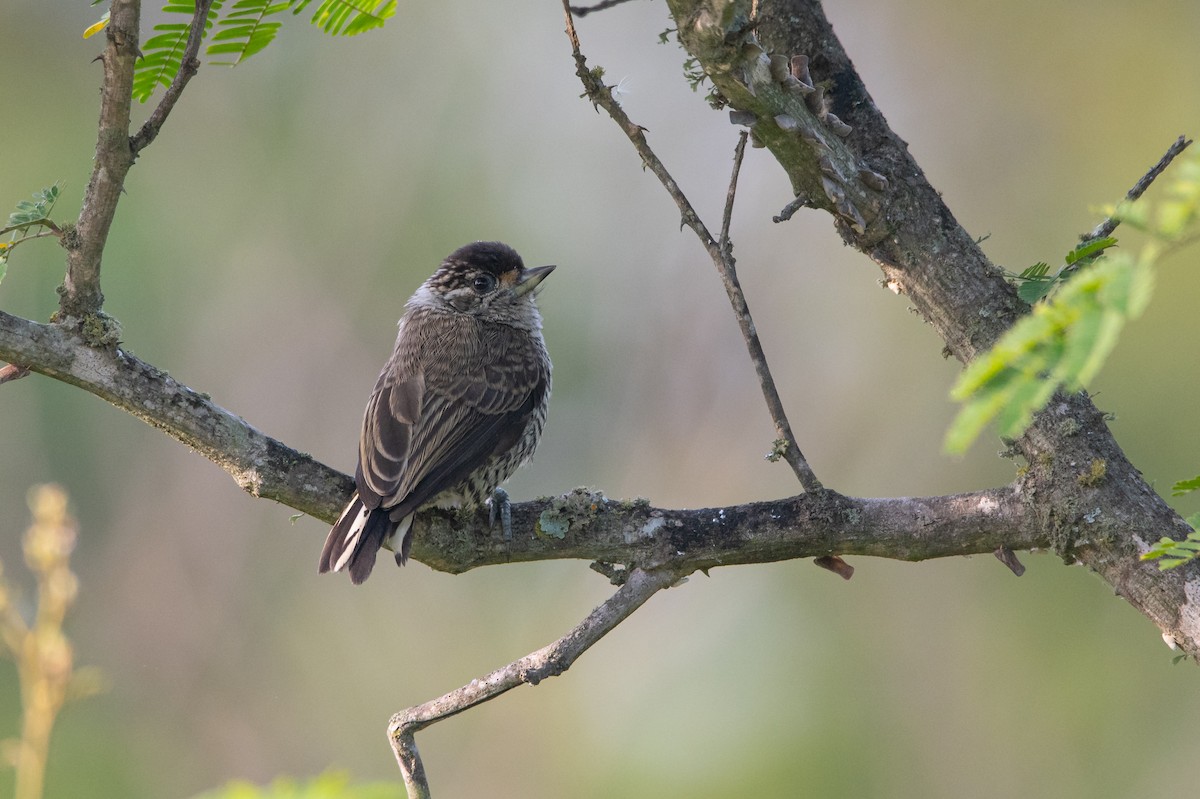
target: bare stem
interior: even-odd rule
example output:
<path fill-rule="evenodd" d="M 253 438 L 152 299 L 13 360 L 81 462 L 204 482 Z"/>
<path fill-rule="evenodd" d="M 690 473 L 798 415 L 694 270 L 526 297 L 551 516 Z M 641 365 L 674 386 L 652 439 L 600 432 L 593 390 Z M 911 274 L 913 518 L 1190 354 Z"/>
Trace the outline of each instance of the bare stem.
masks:
<path fill-rule="evenodd" d="M 0 227 L 0 235 L 5 235 L 11 232 L 28 230 L 30 227 L 41 226 L 48 228 L 48 231 L 43 231 L 33 234 L 25 238 L 31 238 L 52 235 L 61 237 L 62 231 L 60 227 L 49 218 L 34 220 L 4 227 Z"/>
<path fill-rule="evenodd" d="M 29 494 L 34 520 L 24 539 L 25 560 L 37 579 L 38 588 L 36 608 L 31 623 L 17 610 L 15 592 L 0 576 L 0 641 L 16 664 L 22 704 L 21 738 L 14 743 L 15 799 L 40 799 L 42 795 L 51 736 L 55 721 L 68 697 L 75 672 L 72 645 L 63 633 L 64 620 L 77 595 L 77 579 L 69 567 L 69 556 L 74 547 L 77 532 L 75 522 L 67 513 L 67 497 L 60 487 L 43 484 Z"/>
<path fill-rule="evenodd" d="M 734 161 L 723 216 L 719 244 L 722 251 L 731 254 L 732 246 L 729 235 L 736 192 L 737 183 L 748 137 L 748 131 L 742 131 L 739 135 L 738 143 L 735 148 Z"/>
<path fill-rule="evenodd" d="M 495 698 L 522 684 L 537 685 L 541 680 L 562 674 L 589 648 L 645 603 L 654 594 L 678 581 L 684 575 L 668 570 L 647 571 L 633 568 L 624 584 L 607 600 L 593 611 L 578 625 L 553 643 L 438 698 L 402 711 L 393 716 L 388 727 L 389 738 L 411 799 L 425 799 L 430 796 L 430 789 L 415 741 L 415 734 L 426 727 Z"/>
<path fill-rule="evenodd" d="M 566 28 L 577 69 L 576 74 L 583 83 L 587 97 L 597 106 L 604 109 L 625 133 L 641 157 L 644 165 L 658 178 L 681 212 L 683 224 L 693 230 L 710 256 L 719 273 L 752 360 L 779 441 L 784 442 L 777 447 L 792 468 L 802 488 L 810 492 L 822 490 L 823 486 L 805 459 L 792 431 L 772 376 L 743 292 L 737 278 L 731 243 L 727 239 L 727 226 L 723 229 L 721 242 L 714 239 L 682 191 L 647 142 L 642 128 L 633 122 L 613 98 L 611 89 L 601 82 L 598 71 L 589 70 L 581 50 L 569 2 L 563 0 Z M 731 214 L 733 185 L 725 213 Z M 735 165 L 734 184 L 740 160 L 740 156 Z"/>
<path fill-rule="evenodd" d="M 1192 144 L 1192 140 L 1188 139 L 1184 136 L 1180 136 L 1168 149 L 1159 161 L 1139 179 L 1127 193 L 1124 199 L 1124 203 L 1131 203 L 1139 199 L 1155 180 L 1172 162 L 1181 153 Z M 1080 237 L 1081 241 L 1086 242 L 1109 236 L 1122 221 L 1115 215 L 1107 218 L 1090 232 Z"/>
<path fill-rule="evenodd" d="M 190 79 L 197 73 L 200 64 L 198 56 L 209 13 L 213 0 L 197 0 L 194 15 L 190 26 L 189 35 L 182 54 L 180 68 L 155 109 L 143 124 L 138 133 L 130 139 L 130 149 L 134 158 L 155 139 Z"/>

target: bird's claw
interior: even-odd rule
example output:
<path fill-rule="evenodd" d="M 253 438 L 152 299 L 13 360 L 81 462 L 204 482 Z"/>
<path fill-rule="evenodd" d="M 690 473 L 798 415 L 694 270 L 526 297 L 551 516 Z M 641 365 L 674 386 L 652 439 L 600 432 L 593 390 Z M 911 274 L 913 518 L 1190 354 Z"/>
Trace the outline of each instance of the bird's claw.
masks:
<path fill-rule="evenodd" d="M 489 526 L 494 528 L 499 517 L 504 539 L 507 542 L 512 540 L 511 504 L 508 493 L 503 488 L 497 487 L 494 491 L 489 501 Z"/>

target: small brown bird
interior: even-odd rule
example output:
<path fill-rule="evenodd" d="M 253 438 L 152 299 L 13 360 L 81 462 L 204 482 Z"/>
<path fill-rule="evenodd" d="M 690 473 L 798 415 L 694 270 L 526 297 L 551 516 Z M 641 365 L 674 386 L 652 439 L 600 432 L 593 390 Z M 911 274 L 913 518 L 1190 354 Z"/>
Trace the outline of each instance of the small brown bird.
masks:
<path fill-rule="evenodd" d="M 397 563 L 403 566 L 410 552 L 412 514 L 425 506 L 478 506 L 494 493 L 493 512 L 508 499 L 497 486 L 532 456 L 544 427 L 551 390 L 551 364 L 541 332 L 541 318 L 534 301 L 535 289 L 555 266 L 527 269 L 513 248 L 498 242 L 475 242 L 453 252 L 407 302 L 392 355 L 379 376 L 364 415 L 355 480 L 357 490 L 328 535 L 320 558 L 319 572 L 349 570 L 352 582 L 359 585 L 371 574 L 380 547 L 393 549 Z"/>

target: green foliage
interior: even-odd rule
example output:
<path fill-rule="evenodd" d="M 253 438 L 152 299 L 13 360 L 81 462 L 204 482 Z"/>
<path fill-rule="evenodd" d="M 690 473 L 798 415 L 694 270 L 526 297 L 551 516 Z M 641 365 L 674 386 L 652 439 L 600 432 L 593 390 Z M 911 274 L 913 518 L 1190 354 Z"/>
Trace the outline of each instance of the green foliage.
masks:
<path fill-rule="evenodd" d="M 268 0 L 239 0 L 225 16 L 217 22 L 218 30 L 206 52 L 210 55 L 231 55 L 233 60 L 215 61 L 211 63 L 233 66 L 238 64 L 261 51 L 273 41 L 281 25 L 279 21 L 267 21 L 269 17 L 289 9 L 290 3 L 284 2 L 272 3 Z"/>
<path fill-rule="evenodd" d="M 1064 256 L 1064 263 L 1053 275 L 1049 274 L 1049 265 L 1045 262 L 1040 262 L 1011 277 L 1019 281 L 1018 294 L 1025 302 L 1032 304 L 1044 298 L 1059 284 L 1079 269 L 1095 261 L 1108 249 L 1116 245 L 1117 239 L 1112 236 L 1086 240 Z"/>
<path fill-rule="evenodd" d="M 317 25 L 329 34 L 352 36 L 383 26 L 386 20 L 394 15 L 397 4 L 396 0 L 324 0 L 313 14 L 312 24 Z M 303 0 L 297 9 L 297 13 L 310 1 Z"/>
<path fill-rule="evenodd" d="M 7 232 L 12 234 L 9 241 L 0 243 L 0 282 L 2 282 L 7 272 L 9 254 L 16 245 L 28 239 L 37 237 L 46 233 L 29 233 L 30 228 L 39 227 L 47 228 L 57 233 L 59 228 L 48 218 L 61 192 L 61 183 L 56 183 L 33 194 L 33 200 L 21 200 L 10 215 L 6 226 L 0 230 L 0 235 Z"/>
<path fill-rule="evenodd" d="M 38 223 L 47 220 L 61 192 L 61 183 L 56 183 L 33 194 L 33 200 L 23 200 L 17 203 L 16 210 L 9 215 L 7 227 L 22 227 Z"/>
<path fill-rule="evenodd" d="M 1180 496 L 1200 489 L 1200 474 L 1198 476 L 1187 480 L 1176 482 L 1172 488 L 1172 496 Z"/>
<path fill-rule="evenodd" d="M 232 782 L 222 788 L 198 796 L 193 799 L 402 799 L 405 795 L 403 787 L 397 784 L 375 783 L 350 786 L 348 774 L 329 772 L 303 783 L 289 778 L 278 778 L 269 785 L 260 787 L 244 781 Z"/>
<path fill-rule="evenodd" d="M 708 77 L 698 59 L 693 57 L 686 60 L 683 65 L 685 78 L 693 91 L 698 91 Z"/>
<path fill-rule="evenodd" d="M 1144 199 L 1111 209 L 1110 215 L 1121 222 L 1150 234 L 1151 239 L 1137 257 L 1110 252 L 1116 241 L 1110 237 L 1085 241 L 1065 256 L 1063 266 L 1051 276 L 1047 263 L 1034 264 L 1019 275 L 1021 298 L 1036 303 L 1030 313 L 1013 325 L 988 352 L 980 354 L 962 373 L 951 392 L 952 398 L 964 404 L 945 437 L 945 449 L 961 454 L 993 419 L 1002 437 L 1018 437 L 1057 389 L 1080 390 L 1095 376 L 1114 347 L 1124 324 L 1144 311 L 1153 288 L 1153 267 L 1165 250 L 1189 243 L 1200 234 L 1200 156 L 1192 156 L 1176 166 L 1174 179 L 1164 192 L 1166 198 L 1152 206 Z"/>
<path fill-rule="evenodd" d="M 1157 560 L 1159 569 L 1165 571 L 1179 566 L 1200 557 L 1200 526 L 1200 514 L 1196 514 L 1188 518 L 1188 523 L 1193 527 L 1193 531 L 1183 541 L 1177 541 L 1164 536 L 1145 553 L 1140 556 L 1142 561 Z"/>
<path fill-rule="evenodd" d="M 179 71 L 190 28 L 190 19 L 195 13 L 195 0 L 168 0 L 163 12 L 185 15 L 189 21 L 155 25 L 154 30 L 159 32 L 141 45 L 142 54 L 135 66 L 132 94 L 133 98 L 144 103 L 158 86 L 168 87 Z M 214 0 L 208 14 L 205 26 L 205 34 L 210 30 L 224 0 Z"/>
<path fill-rule="evenodd" d="M 262 51 L 274 41 L 283 24 L 276 18 L 289 11 L 293 16 L 301 14 L 313 0 L 238 0 L 222 15 L 223 0 L 214 0 L 206 21 L 204 35 L 208 36 L 215 25 L 216 31 L 205 52 L 210 56 L 221 56 L 211 63 L 234 66 Z M 167 0 L 164 12 L 186 15 L 188 21 L 156 25 L 154 29 L 157 33 L 142 45 L 143 57 L 139 59 L 135 69 L 133 96 L 144 103 L 159 86 L 169 86 L 179 71 L 195 8 L 195 0 Z M 397 0 L 321 0 L 313 12 L 311 22 L 331 35 L 351 36 L 381 27 L 397 11 Z"/>
<path fill-rule="evenodd" d="M 1110 257 L 1074 277 L 1057 291 L 1054 297 L 1036 305 L 1031 313 L 1018 321 L 989 351 L 980 355 L 964 370 L 950 394 L 955 400 L 966 402 L 947 434 L 945 445 L 950 452 L 963 452 L 991 420 L 995 419 L 1001 436 L 1014 437 L 1020 435 L 1036 413 L 1060 386 L 1076 391 L 1093 378 L 1114 346 L 1124 323 L 1142 313 L 1152 291 L 1153 275 L 1148 265 L 1137 263 L 1127 256 Z"/>

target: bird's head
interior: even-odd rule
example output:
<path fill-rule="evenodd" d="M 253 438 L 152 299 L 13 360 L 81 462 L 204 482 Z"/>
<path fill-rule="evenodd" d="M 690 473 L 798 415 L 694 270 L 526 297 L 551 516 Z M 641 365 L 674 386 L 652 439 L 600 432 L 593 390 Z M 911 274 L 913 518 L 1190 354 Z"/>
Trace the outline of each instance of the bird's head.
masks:
<path fill-rule="evenodd" d="M 556 266 L 550 265 L 527 269 L 518 253 L 509 246 L 499 242 L 476 242 L 460 248 L 447 257 L 414 298 L 422 305 L 432 304 L 442 309 L 475 316 L 491 321 L 522 326 L 539 322 L 533 299 L 539 284 Z"/>

